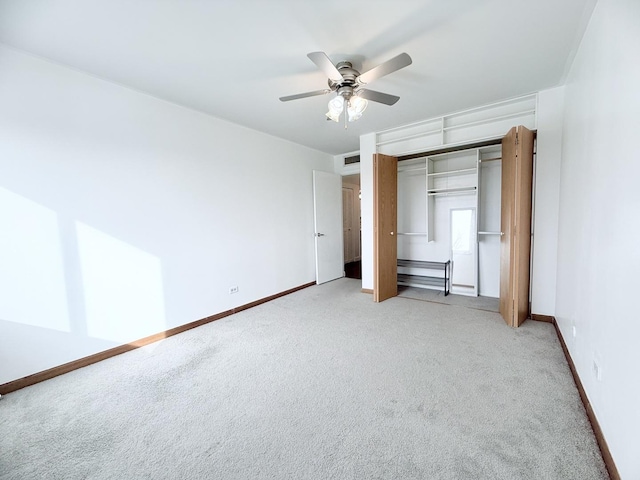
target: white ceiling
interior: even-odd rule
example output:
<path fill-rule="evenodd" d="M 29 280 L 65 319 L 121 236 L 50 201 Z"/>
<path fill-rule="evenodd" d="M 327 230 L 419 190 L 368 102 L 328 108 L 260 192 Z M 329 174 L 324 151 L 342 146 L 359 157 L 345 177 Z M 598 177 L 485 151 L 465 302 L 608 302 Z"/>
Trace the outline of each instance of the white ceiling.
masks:
<path fill-rule="evenodd" d="M 203 112 L 319 150 L 334 154 L 358 150 L 360 135 L 560 85 L 595 4 L 595 0 L 327 0 L 321 1 L 299 0 L 0 0 L 0 42 L 100 77 Z M 405 51 L 413 58 L 413 65 L 373 82 L 369 88 L 402 97 L 394 107 L 371 103 L 361 119 L 347 127 L 324 119 L 329 96 L 312 97 L 286 103 L 277 100 L 282 96 L 326 88 L 326 77 L 305 55 L 314 51 L 325 51 L 334 63 L 349 59 L 361 73 Z"/>

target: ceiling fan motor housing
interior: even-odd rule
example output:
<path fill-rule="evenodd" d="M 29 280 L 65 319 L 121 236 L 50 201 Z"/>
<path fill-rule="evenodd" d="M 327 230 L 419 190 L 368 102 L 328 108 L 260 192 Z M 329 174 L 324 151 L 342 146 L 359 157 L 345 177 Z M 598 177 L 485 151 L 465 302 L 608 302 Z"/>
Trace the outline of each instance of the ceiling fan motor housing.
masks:
<path fill-rule="evenodd" d="M 361 74 L 353 68 L 351 62 L 344 61 L 337 64 L 336 67 L 342 76 L 341 81 L 335 81 L 331 79 L 328 80 L 328 84 L 332 91 L 336 91 L 337 94 L 341 96 L 346 100 L 352 97 L 355 93 L 355 89 L 359 86 L 356 79 Z"/>

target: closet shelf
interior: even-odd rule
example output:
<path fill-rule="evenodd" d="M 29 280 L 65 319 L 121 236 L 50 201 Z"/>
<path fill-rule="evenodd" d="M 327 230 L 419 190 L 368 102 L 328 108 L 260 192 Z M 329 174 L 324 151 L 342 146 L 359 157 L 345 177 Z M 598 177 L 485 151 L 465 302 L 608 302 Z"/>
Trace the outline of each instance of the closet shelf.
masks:
<path fill-rule="evenodd" d="M 399 273 L 397 276 L 399 285 L 408 286 L 412 286 L 415 284 L 438 287 L 443 287 L 444 277 L 434 277 L 418 275 L 404 274 Z M 445 296 L 449 294 L 449 290 L 445 291 Z"/>
<path fill-rule="evenodd" d="M 474 168 L 468 168 L 456 170 L 447 171 L 430 173 L 427 174 L 428 177 L 449 176 L 450 176 L 473 173 L 477 171 L 477 168 L 473 167 Z"/>
<path fill-rule="evenodd" d="M 415 274 L 397 273 L 397 283 L 400 285 L 415 286 L 415 285 L 438 287 L 444 291 L 446 297 L 450 292 L 451 261 L 442 262 L 402 259 L 397 259 L 397 266 L 400 268 L 424 269 L 428 271 L 439 270 L 443 272 L 442 276 L 435 276 L 429 273 L 421 274 Z"/>
<path fill-rule="evenodd" d="M 417 171 L 424 171 L 428 168 L 425 166 L 419 166 L 417 167 L 408 167 L 400 169 L 399 167 L 398 172 L 398 174 L 407 173 Z"/>

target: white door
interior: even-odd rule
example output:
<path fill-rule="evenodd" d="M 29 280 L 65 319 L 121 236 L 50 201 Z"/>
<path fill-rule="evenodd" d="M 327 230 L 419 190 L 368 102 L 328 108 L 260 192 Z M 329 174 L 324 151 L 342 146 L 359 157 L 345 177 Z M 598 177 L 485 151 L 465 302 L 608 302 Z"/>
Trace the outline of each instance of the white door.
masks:
<path fill-rule="evenodd" d="M 315 230 L 316 274 L 317 285 L 342 277 L 344 273 L 342 218 L 342 179 L 340 175 L 318 171 L 313 171 L 314 208 Z"/>
<path fill-rule="evenodd" d="M 451 273 L 452 293 L 467 295 L 472 296 L 477 296 L 477 268 L 478 264 L 477 259 L 477 235 L 476 212 L 476 208 L 455 208 L 450 210 L 451 248 L 452 269 Z"/>

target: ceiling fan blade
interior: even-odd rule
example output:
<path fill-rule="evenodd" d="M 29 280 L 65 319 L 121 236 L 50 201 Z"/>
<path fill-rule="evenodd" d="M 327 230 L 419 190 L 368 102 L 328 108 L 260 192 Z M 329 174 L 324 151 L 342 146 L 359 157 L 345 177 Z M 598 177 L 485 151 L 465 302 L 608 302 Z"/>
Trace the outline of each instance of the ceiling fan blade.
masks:
<path fill-rule="evenodd" d="M 329 79 L 336 81 L 341 81 L 343 78 L 338 70 L 331 61 L 327 55 L 323 52 L 312 52 L 307 55 L 309 59 L 313 61 L 325 74 Z"/>
<path fill-rule="evenodd" d="M 360 89 L 357 91 L 357 95 L 367 100 L 368 100 L 388 105 L 394 105 L 400 98 L 400 97 L 376 91 L 365 89 Z"/>
<path fill-rule="evenodd" d="M 381 77 L 403 68 L 411 64 L 412 60 L 408 54 L 402 53 L 395 57 L 362 74 L 357 79 L 358 84 L 367 84 Z"/>
<path fill-rule="evenodd" d="M 315 91 L 292 95 L 283 97 L 280 97 L 280 101 L 285 102 L 298 99 L 326 94 L 331 92 L 331 90 L 329 89 L 322 89 L 324 90 L 319 90 Z"/>

